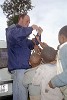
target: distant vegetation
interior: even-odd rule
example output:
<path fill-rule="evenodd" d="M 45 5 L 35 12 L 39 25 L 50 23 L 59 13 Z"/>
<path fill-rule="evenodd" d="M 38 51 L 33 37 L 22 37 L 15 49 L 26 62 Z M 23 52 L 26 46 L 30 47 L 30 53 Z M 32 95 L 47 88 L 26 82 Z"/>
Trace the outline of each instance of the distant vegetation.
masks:
<path fill-rule="evenodd" d="M 5 0 L 3 4 L 1 5 L 0 5 L 2 9 L 4 14 L 6 15 L 7 21 L 7 25 L 10 26 L 12 24 L 16 24 L 18 19 L 18 15 L 21 13 L 26 13 L 31 10 L 32 10 L 33 7 L 31 3 L 31 0 Z"/>

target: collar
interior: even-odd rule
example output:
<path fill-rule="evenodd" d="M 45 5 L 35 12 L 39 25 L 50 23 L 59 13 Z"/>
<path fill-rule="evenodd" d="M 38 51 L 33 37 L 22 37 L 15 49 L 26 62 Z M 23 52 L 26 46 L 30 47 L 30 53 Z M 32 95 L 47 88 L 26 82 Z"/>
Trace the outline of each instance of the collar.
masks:
<path fill-rule="evenodd" d="M 66 46 L 67 42 L 63 43 L 62 45 L 60 45 L 59 49 L 61 49 L 65 44 Z"/>

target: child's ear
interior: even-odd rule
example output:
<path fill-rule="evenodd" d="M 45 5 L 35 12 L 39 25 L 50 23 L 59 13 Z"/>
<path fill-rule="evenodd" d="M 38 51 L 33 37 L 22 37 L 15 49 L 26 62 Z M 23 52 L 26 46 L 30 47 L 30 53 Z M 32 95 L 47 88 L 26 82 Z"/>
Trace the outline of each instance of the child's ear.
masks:
<path fill-rule="evenodd" d="M 67 37 L 64 36 L 64 42 L 67 42 Z"/>
<path fill-rule="evenodd" d="M 63 44 L 65 42 L 66 38 L 63 34 L 62 36 L 62 38 Z"/>
<path fill-rule="evenodd" d="M 65 39 L 64 35 L 61 35 L 61 41 L 63 44 Z"/>

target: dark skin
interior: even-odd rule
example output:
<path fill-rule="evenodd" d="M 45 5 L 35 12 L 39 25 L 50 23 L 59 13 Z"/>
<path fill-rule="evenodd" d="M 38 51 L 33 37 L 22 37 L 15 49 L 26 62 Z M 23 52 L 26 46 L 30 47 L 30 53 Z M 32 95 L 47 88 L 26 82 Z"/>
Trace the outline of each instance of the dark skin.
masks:
<path fill-rule="evenodd" d="M 36 38 L 42 48 L 45 48 L 43 47 L 47 46 L 47 44 L 43 42 L 40 41 L 38 36 L 36 36 Z"/>
<path fill-rule="evenodd" d="M 50 88 L 51 88 L 55 89 L 54 88 L 52 84 L 50 80 L 49 83 L 48 83 Z"/>
<path fill-rule="evenodd" d="M 38 41 L 42 48 L 44 48 L 45 46 L 49 46 L 45 43 L 40 41 L 38 36 L 36 36 L 37 41 Z M 52 84 L 51 81 L 48 83 L 50 87 L 51 88 L 55 89 L 54 88 Z M 37 52 L 38 48 L 36 45 L 34 48 Z M 41 50 L 40 49 L 40 51 L 41 51 Z"/>
<path fill-rule="evenodd" d="M 32 67 L 33 68 L 38 66 L 41 62 L 41 56 L 39 54 L 35 53 L 33 53 L 30 57 L 30 64 Z"/>
<path fill-rule="evenodd" d="M 59 35 L 59 37 L 58 37 L 60 45 L 66 42 L 67 42 L 67 38 L 62 34 L 63 35 Z M 52 84 L 50 80 L 49 83 L 48 83 L 51 89 L 52 87 L 54 89 L 53 85 Z"/>

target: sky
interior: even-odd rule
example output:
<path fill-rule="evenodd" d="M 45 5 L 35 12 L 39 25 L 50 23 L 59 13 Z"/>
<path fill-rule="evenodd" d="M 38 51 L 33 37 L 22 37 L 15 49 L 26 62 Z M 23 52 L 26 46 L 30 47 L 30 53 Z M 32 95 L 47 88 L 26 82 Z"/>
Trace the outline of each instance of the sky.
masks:
<path fill-rule="evenodd" d="M 30 20 L 30 25 L 35 24 L 43 28 L 43 30 L 41 38 L 42 42 L 45 42 L 49 45 L 55 48 L 57 48 L 58 43 L 59 45 L 58 40 L 58 35 L 59 31 L 63 26 L 67 25 L 67 0 L 31 0 L 33 6 L 34 6 L 33 10 L 29 11 L 28 13 L 30 17 L 31 21 Z M 3 13 L 2 9 L 0 7 L 0 40 L 6 40 L 5 33 L 5 29 L 7 26 L 6 20 L 7 21 L 6 17 Z M 0 4 L 2 4 L 4 1 L 5 0 L 0 0 Z M 36 34 L 36 31 L 33 31 L 34 34 Z M 34 35 L 29 36 L 32 38 L 33 36 Z"/>

